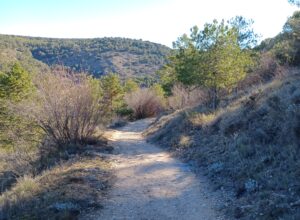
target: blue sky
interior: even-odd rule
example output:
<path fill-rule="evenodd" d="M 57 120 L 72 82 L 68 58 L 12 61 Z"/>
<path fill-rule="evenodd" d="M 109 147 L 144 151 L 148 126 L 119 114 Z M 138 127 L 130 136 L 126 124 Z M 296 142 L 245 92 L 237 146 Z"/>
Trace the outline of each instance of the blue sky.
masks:
<path fill-rule="evenodd" d="M 197 25 L 200 27 L 206 22 L 211 22 L 214 18 L 219 19 L 223 18 L 228 19 L 237 15 L 241 15 L 247 18 L 252 18 L 255 22 L 254 27 L 256 31 L 261 34 L 263 38 L 272 37 L 279 33 L 285 21 L 297 8 L 288 4 L 287 0 L 177 0 L 65 0 L 0 0 L 0 34 L 9 34 L 33 36 L 70 38 L 113 37 L 124 37 L 147 40 L 171 46 L 174 41 L 181 35 L 189 32 L 190 27 Z"/>

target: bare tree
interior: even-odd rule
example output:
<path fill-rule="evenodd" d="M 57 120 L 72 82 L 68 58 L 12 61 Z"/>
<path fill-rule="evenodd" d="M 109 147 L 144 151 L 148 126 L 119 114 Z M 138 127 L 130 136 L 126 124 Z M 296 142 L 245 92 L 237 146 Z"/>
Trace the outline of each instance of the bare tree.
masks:
<path fill-rule="evenodd" d="M 76 75 L 60 73 L 55 74 L 46 74 L 39 77 L 36 83 L 38 91 L 36 99 L 34 102 L 26 104 L 22 103 L 23 112 L 35 122 L 47 135 L 50 139 L 60 146 L 72 143 L 82 143 L 93 135 L 98 125 L 105 123 L 106 119 L 106 115 L 104 111 L 101 107 L 101 96 L 93 94 L 93 88 L 91 85 L 90 78 L 85 75 Z"/>

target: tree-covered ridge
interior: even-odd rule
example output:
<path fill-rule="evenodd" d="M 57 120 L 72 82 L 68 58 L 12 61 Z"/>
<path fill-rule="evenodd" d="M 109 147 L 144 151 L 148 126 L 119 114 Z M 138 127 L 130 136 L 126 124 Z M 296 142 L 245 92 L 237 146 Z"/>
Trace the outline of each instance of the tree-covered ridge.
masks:
<path fill-rule="evenodd" d="M 23 68 L 24 68 L 30 73 L 49 72 L 49 67 L 45 64 L 33 58 L 30 49 L 26 47 L 25 42 L 26 38 L 16 37 L 12 36 L 0 35 L 0 71 L 6 72 L 11 70 L 12 66 L 17 62 L 21 64 Z"/>
<path fill-rule="evenodd" d="M 88 72 L 96 76 L 99 76 L 111 72 L 117 73 L 123 77 L 130 76 L 144 76 L 155 73 L 160 67 L 166 63 L 166 57 L 170 50 L 168 47 L 158 44 L 146 41 L 121 38 L 106 38 L 84 39 L 61 39 L 39 38 L 14 36 L 0 35 L 0 48 L 16 48 L 24 51 L 29 50 L 34 58 L 49 65 L 63 65 L 77 71 L 83 71 Z"/>
<path fill-rule="evenodd" d="M 300 65 L 300 27 L 300 11 L 295 11 L 292 16 L 289 17 L 283 27 L 283 31 L 273 38 L 265 39 L 257 48 L 258 50 L 266 52 L 268 51 L 274 54 L 275 57 L 279 60 L 281 64 L 290 64 L 296 66 Z M 292 1 L 298 4 L 299 4 L 299 1 Z"/>

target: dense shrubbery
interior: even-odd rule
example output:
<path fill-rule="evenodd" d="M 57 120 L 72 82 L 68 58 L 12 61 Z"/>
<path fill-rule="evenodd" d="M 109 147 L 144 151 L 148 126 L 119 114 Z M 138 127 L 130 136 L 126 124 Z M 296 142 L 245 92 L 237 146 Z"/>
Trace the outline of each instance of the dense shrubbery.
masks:
<path fill-rule="evenodd" d="M 22 117 L 14 112 L 11 108 L 12 106 L 16 105 L 25 100 L 28 101 L 33 94 L 35 89 L 31 78 L 30 74 L 21 67 L 20 64 L 14 64 L 8 72 L 0 73 L 0 135 L 0 147 L 3 148 L 15 147 L 17 144 L 15 143 L 21 142 L 26 145 L 27 142 L 35 139 L 35 133 L 36 129 L 34 125 L 26 118 Z"/>
<path fill-rule="evenodd" d="M 94 137 L 97 126 L 103 126 L 109 122 L 111 114 L 108 114 L 108 104 L 104 98 L 101 86 L 100 81 L 86 75 L 74 75 L 63 72 L 47 73 L 34 75 L 27 72 L 18 63 L 12 66 L 11 70 L 0 74 L 0 148 L 0 153 L 3 158 L 2 162 L 12 171 L 19 176 L 30 173 L 35 171 L 36 162 L 40 156 L 46 156 L 38 154 L 43 150 L 50 147 L 55 149 L 64 148 L 71 144 L 84 144 Z"/>
<path fill-rule="evenodd" d="M 23 113 L 41 128 L 50 139 L 60 146 L 64 146 L 70 144 L 81 144 L 94 135 L 97 127 L 107 122 L 107 118 L 108 116 L 102 103 L 102 96 L 95 94 L 97 91 L 92 85 L 92 79 L 84 75 L 65 75 L 61 74 L 47 74 L 40 76 L 36 83 L 38 93 L 35 101 L 30 105 L 22 103 L 20 108 Z"/>
<path fill-rule="evenodd" d="M 193 89 L 205 85 L 205 80 L 210 79 L 210 75 L 202 75 L 203 69 L 199 70 L 198 62 L 201 58 L 193 37 L 197 40 L 201 39 L 196 29 L 190 37 L 184 36 L 178 41 L 181 51 L 172 58 L 170 65 L 165 66 L 160 74 L 164 88 L 168 91 L 169 101 L 174 109 L 183 109 L 188 102 L 190 95 L 195 98 L 195 107 L 163 116 L 147 130 L 150 140 L 167 147 L 179 156 L 205 171 L 216 188 L 226 192 L 233 191 L 234 196 L 230 198 L 228 206 L 224 206 L 224 210 L 229 214 L 230 218 L 245 219 L 299 219 L 300 215 L 299 201 L 300 195 L 299 180 L 299 161 L 297 157 L 299 153 L 299 90 L 300 86 L 299 69 L 289 65 L 299 65 L 299 24 L 300 12 L 295 12 L 293 16 L 289 18 L 282 33 L 273 39 L 267 40 L 251 51 L 256 53 L 253 60 L 254 65 L 236 81 L 231 81 L 230 74 L 219 77 L 217 71 L 215 74 L 217 83 L 223 83 L 224 76 L 229 78 L 224 83 L 233 82 L 227 89 L 219 89 L 219 104 L 217 110 L 206 104 L 212 101 L 210 96 L 201 97 L 201 90 L 194 94 L 188 93 Z M 184 82 L 185 87 L 178 87 L 177 81 Z M 226 64 L 215 67 L 226 68 Z M 213 24 L 205 30 L 209 31 Z M 208 40 L 207 44 L 214 42 Z M 225 70 L 230 72 L 230 68 Z"/>
<path fill-rule="evenodd" d="M 133 115 L 135 119 L 139 119 L 143 118 L 156 116 L 163 108 L 163 105 L 162 100 L 153 90 L 146 88 L 142 89 L 138 89 L 137 91 L 130 93 L 125 96 L 125 101 L 129 108 L 133 110 Z"/>
<path fill-rule="evenodd" d="M 78 161 L 77 155 L 82 153 L 88 146 L 90 151 L 101 150 L 107 148 L 105 140 L 99 137 L 101 127 L 109 123 L 111 114 L 107 114 L 109 105 L 105 100 L 100 81 L 83 74 L 76 75 L 60 71 L 34 75 L 26 71 L 18 64 L 14 64 L 10 71 L 0 73 L 0 194 L 0 219 L 44 218 L 49 212 L 60 219 L 71 214 L 68 209 L 64 212 L 49 210 L 50 206 L 60 202 L 62 198 L 67 202 L 74 204 L 79 209 L 84 209 L 88 206 L 79 203 L 79 197 L 87 202 L 92 201 L 96 194 L 100 194 L 102 189 L 95 190 L 96 185 L 89 180 L 91 176 L 101 182 L 101 187 L 108 184 L 106 180 L 109 176 L 104 166 L 108 166 L 99 159 L 88 160 L 85 164 Z M 77 191 L 71 188 L 72 196 L 68 197 L 64 192 L 71 189 L 60 186 L 70 184 L 76 174 L 80 178 L 86 178 L 87 183 L 80 186 Z M 67 162 L 71 154 L 75 159 L 63 170 L 61 166 Z M 91 167 L 97 165 L 97 169 L 85 170 L 83 166 L 90 163 Z M 84 198 L 80 193 L 92 193 Z M 77 169 L 78 163 L 82 169 Z M 69 167 L 74 163 L 75 167 Z M 59 162 L 60 166 L 56 166 Z"/>
<path fill-rule="evenodd" d="M 32 81 L 32 75 L 26 71 L 18 64 L 13 65 L 9 71 L 0 74 L 0 155 L 1 159 L 0 166 L 5 166 L 9 172 L 14 173 L 14 175 L 19 176 L 33 172 L 32 162 L 36 159 L 36 148 L 42 139 L 42 136 L 39 132 L 39 128 L 29 119 L 19 114 L 15 111 L 15 107 L 21 103 L 30 101 L 36 91 Z M 4 189 L 12 183 L 14 178 L 10 177 L 6 183 L 0 182 L 4 185 Z M 0 169 L 0 173 L 4 170 Z"/>
<path fill-rule="evenodd" d="M 1 108 L 1 137 L 1 141 L 8 143 L 11 135 L 10 142 L 16 141 L 17 137 L 25 130 L 29 130 L 30 126 L 35 127 L 37 133 L 43 133 L 58 145 L 62 145 L 82 143 L 93 135 L 97 126 L 102 125 L 108 122 L 110 116 L 108 107 L 112 104 L 106 99 L 107 93 L 103 94 L 103 90 L 99 81 L 87 76 L 83 74 L 70 74 L 63 72 L 36 75 L 33 81 L 27 72 L 19 65 L 13 65 L 11 72 L 0 74 L 0 85 L 1 83 L 0 96 L 2 105 Z M 31 135 L 27 131 L 26 136 Z M 31 137 L 25 139 L 31 139 Z"/>
<path fill-rule="evenodd" d="M 194 107 L 202 104 L 206 104 L 208 101 L 208 96 L 207 92 L 203 89 L 195 88 L 189 88 L 181 84 L 177 84 L 173 86 L 171 91 L 172 95 L 167 98 L 168 106 L 170 109 L 175 110 L 181 109 Z"/>
<path fill-rule="evenodd" d="M 103 102 L 107 107 L 106 111 L 110 116 L 111 117 L 121 108 L 123 104 L 124 90 L 123 86 L 122 86 L 120 78 L 117 74 L 110 73 L 106 75 L 101 77 L 100 82 L 103 95 Z"/>
<path fill-rule="evenodd" d="M 191 90 L 196 87 L 205 88 L 210 96 L 211 105 L 216 108 L 220 100 L 220 94 L 224 91 L 231 91 L 237 86 L 238 82 L 245 78 L 247 72 L 253 64 L 252 52 L 250 48 L 256 41 L 256 36 L 250 27 L 251 22 L 241 17 L 237 17 L 227 22 L 223 20 L 219 22 L 215 20 L 211 23 L 205 24 L 203 30 L 199 30 L 197 26 L 193 27 L 189 37 L 185 34 L 174 43 L 174 55 L 170 58 L 170 62 L 160 72 L 160 74 L 164 88 L 171 92 L 171 88 L 174 83 L 179 82 L 187 86 Z"/>

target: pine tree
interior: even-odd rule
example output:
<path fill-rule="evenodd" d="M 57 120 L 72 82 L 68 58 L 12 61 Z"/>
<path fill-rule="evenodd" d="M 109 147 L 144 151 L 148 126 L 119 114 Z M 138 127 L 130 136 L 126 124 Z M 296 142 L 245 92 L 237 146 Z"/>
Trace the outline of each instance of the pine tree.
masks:
<path fill-rule="evenodd" d="M 34 91 L 34 87 L 29 73 L 24 70 L 20 65 L 17 63 L 12 66 L 11 70 L 6 73 L 0 72 L 0 146 L 9 146 L 13 145 L 13 139 L 8 135 L 18 131 L 18 136 L 20 136 L 27 132 L 30 133 L 31 131 L 31 124 L 27 120 L 20 117 L 11 112 L 8 106 L 8 103 L 15 104 L 25 99 L 30 97 L 30 94 Z"/>
<path fill-rule="evenodd" d="M 241 40 L 247 42 L 244 36 L 242 39 L 239 34 L 241 33 L 237 26 L 229 26 L 223 19 L 220 23 L 214 20 L 214 22 L 209 24 L 205 24 L 203 30 L 199 30 L 197 26 L 192 28 L 190 36 L 184 35 L 175 42 L 174 46 L 177 53 L 171 61 L 173 66 L 174 66 L 176 79 L 185 85 L 191 86 L 208 88 L 211 92 L 213 107 L 216 108 L 219 98 L 219 91 L 222 89 L 230 90 L 235 87 L 237 83 L 245 77 L 247 69 L 252 63 L 251 55 L 245 44 L 241 44 Z"/>
<path fill-rule="evenodd" d="M 108 106 L 107 107 L 107 111 L 110 113 L 111 117 L 115 111 L 122 106 L 124 93 L 119 76 L 118 75 L 113 73 L 109 73 L 101 78 L 101 86 L 103 91 L 104 105 Z"/>
<path fill-rule="evenodd" d="M 16 63 L 12 67 L 10 71 L 6 73 L 1 73 L 0 71 L 0 99 L 4 99 L 12 101 L 19 101 L 27 97 L 33 90 L 33 85 L 29 73 L 22 68 L 20 64 Z"/>
<path fill-rule="evenodd" d="M 127 79 L 124 84 L 124 92 L 127 93 L 133 92 L 138 90 L 139 86 L 138 83 L 137 83 L 132 79 Z"/>

